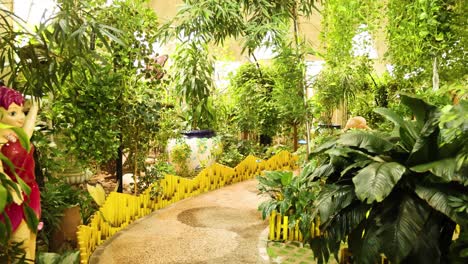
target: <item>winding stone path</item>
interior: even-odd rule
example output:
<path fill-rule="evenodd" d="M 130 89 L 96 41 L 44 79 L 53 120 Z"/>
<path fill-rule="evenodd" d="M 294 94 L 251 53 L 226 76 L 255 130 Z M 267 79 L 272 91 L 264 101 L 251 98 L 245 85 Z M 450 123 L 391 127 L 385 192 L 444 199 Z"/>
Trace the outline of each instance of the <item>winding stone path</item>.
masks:
<path fill-rule="evenodd" d="M 266 240 L 267 221 L 261 219 L 261 215 L 257 208 L 262 198 L 257 195 L 257 180 L 251 180 L 232 185 L 178 202 L 166 208 L 157 211 L 137 221 L 108 240 L 95 251 L 90 260 L 90 264 L 154 264 L 158 263 L 169 264 L 213 264 L 268 263 L 259 251 Z"/>

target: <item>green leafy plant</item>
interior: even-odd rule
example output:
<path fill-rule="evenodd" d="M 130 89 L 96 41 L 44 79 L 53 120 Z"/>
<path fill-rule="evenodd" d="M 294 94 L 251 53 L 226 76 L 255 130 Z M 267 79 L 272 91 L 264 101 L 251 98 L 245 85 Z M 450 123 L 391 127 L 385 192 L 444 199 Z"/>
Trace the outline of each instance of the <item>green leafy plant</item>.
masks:
<path fill-rule="evenodd" d="M 42 214 L 41 219 L 44 223 L 44 227 L 38 235 L 38 246 L 42 251 L 46 251 L 49 247 L 49 243 L 52 238 L 53 233 L 59 228 L 63 214 L 65 209 L 75 206 L 80 206 L 80 211 L 83 222 L 85 224 L 89 222 L 90 218 L 97 210 L 97 206 L 93 203 L 90 195 L 84 190 L 64 182 L 63 180 L 53 178 L 49 178 L 41 192 L 41 202 Z"/>
<path fill-rule="evenodd" d="M 289 217 L 289 225 L 294 226 L 298 220 L 301 226 L 308 226 L 313 219 L 311 218 L 313 209 L 312 205 L 320 188 L 320 182 L 312 182 L 308 179 L 315 167 L 312 161 L 302 169 L 299 175 L 294 176 L 292 171 L 274 171 L 266 172 L 265 175 L 259 176 L 257 178 L 259 182 L 258 188 L 260 195 L 267 195 L 270 199 L 265 201 L 260 204 L 258 209 L 262 212 L 262 216 L 264 219 L 270 216 L 273 211 L 279 212 L 282 215 Z"/>
<path fill-rule="evenodd" d="M 456 0 L 444 1 L 439 0 L 429 1 L 421 0 L 417 1 L 397 0 L 388 1 L 386 29 L 388 46 L 387 56 L 394 66 L 394 72 L 400 80 L 404 76 L 409 77 L 408 81 L 420 84 L 426 84 L 435 73 L 441 84 L 445 82 L 451 83 L 456 82 L 466 76 L 465 63 L 466 43 L 465 32 L 465 9 L 463 1 Z M 410 47 L 411 52 L 407 52 L 406 47 Z"/>
<path fill-rule="evenodd" d="M 43 97 L 62 89 L 62 85 L 75 79 L 86 80 L 100 64 L 105 62 L 94 49 L 96 42 L 100 43 L 104 49 L 110 49 L 108 38 L 117 40 L 118 30 L 102 23 L 93 14 L 93 6 L 87 1 L 59 0 L 57 3 L 58 11 L 51 16 L 46 18 L 31 32 L 23 25 L 26 23 L 7 10 L 2 10 L 1 14 L 2 24 L 1 37 L 4 49 L 2 50 L 0 64 L 0 79 L 7 79 L 10 86 L 37 97 Z"/>
<path fill-rule="evenodd" d="M 177 174 L 181 176 L 190 176 L 190 173 L 188 165 L 189 160 L 192 151 L 190 147 L 184 140 L 178 139 L 176 143 L 170 152 L 170 160 L 174 163 L 176 170 Z"/>
<path fill-rule="evenodd" d="M 292 130 L 293 152 L 298 149 L 299 132 L 298 131 L 301 125 L 305 124 L 307 119 L 310 115 L 308 107 L 305 100 L 305 90 L 306 92 L 304 81 L 305 64 L 303 61 L 305 54 L 300 54 L 300 49 L 304 49 L 300 46 L 295 50 L 291 49 L 289 44 L 284 43 L 278 50 L 279 56 L 276 57 L 273 62 L 275 73 L 274 79 L 275 83 L 273 94 L 275 105 L 283 127 L 284 129 Z"/>
<path fill-rule="evenodd" d="M 202 41 L 191 39 L 180 44 L 177 49 L 177 53 L 174 57 L 173 71 L 173 80 L 176 92 L 182 100 L 181 104 L 185 104 L 185 111 L 189 114 L 188 118 L 188 129 L 194 130 L 197 129 L 209 129 L 215 120 L 211 100 L 211 94 L 214 86 L 213 81 L 214 68 L 212 56 L 208 52 L 208 44 Z"/>
<path fill-rule="evenodd" d="M 230 167 L 233 168 L 245 158 L 246 157 L 242 154 L 241 154 L 238 148 L 238 146 L 239 140 L 237 136 L 229 133 L 224 133 L 220 134 L 221 141 L 223 145 L 223 150 L 222 152 L 217 159 L 218 164 L 219 163 Z"/>
<path fill-rule="evenodd" d="M 319 217 L 321 236 L 307 239 L 320 263 L 328 259 L 331 253 L 337 254 L 341 242 L 347 242 L 354 259 L 359 263 L 376 263 L 383 253 L 392 263 L 442 263 L 448 260 L 452 237 L 456 224 L 460 224 L 462 233 L 466 232 L 468 216 L 464 207 L 460 207 L 458 201 L 462 201 L 468 191 L 467 164 L 468 156 L 467 142 L 468 128 L 467 119 L 458 114 L 465 113 L 468 105 L 464 102 L 455 108 L 459 109 L 454 120 L 464 120 L 458 134 L 448 138 L 442 136 L 458 122 L 446 123 L 442 117 L 440 109 L 418 98 L 401 94 L 401 102 L 412 110 L 414 120 L 403 118 L 388 108 L 379 108 L 375 111 L 395 124 L 394 129 L 391 133 L 383 131 L 353 131 L 346 133 L 316 149 L 316 154 L 325 154 L 329 157 L 310 175 L 309 180 L 326 182 L 314 203 L 313 217 Z"/>
<path fill-rule="evenodd" d="M 80 252 L 78 251 L 68 251 L 70 252 L 65 252 L 62 254 L 52 253 L 48 252 L 44 253 L 44 252 L 38 254 L 37 260 L 36 264 L 76 264 L 80 263 Z"/>
<path fill-rule="evenodd" d="M 7 244 L 2 242 L 2 244 L 0 244 L 0 261 L 2 261 L 2 263 L 13 263 L 11 262 L 20 263 L 28 263 L 25 261 L 27 261 L 24 248 L 23 247 L 23 242 L 15 242 L 9 243 Z"/>
<path fill-rule="evenodd" d="M 138 193 L 143 193 L 147 188 L 151 188 L 150 191 L 150 197 L 155 198 L 160 194 L 162 190 L 160 185 L 158 185 L 159 181 L 164 178 L 166 174 L 175 174 L 176 172 L 173 166 L 165 161 L 159 161 L 154 164 L 145 166 L 144 175 L 139 178 L 137 182 Z M 134 188 L 134 183 L 131 183 L 130 186 Z"/>
<path fill-rule="evenodd" d="M 235 114 L 233 120 L 244 134 L 258 134 L 273 137 L 278 129 L 279 120 L 277 116 L 278 112 L 277 108 L 273 99 L 274 79 L 274 74 L 272 68 L 267 66 L 258 66 L 252 63 L 248 63 L 241 66 L 231 80 L 231 87 L 235 100 Z M 243 139 L 248 139 L 245 135 Z"/>

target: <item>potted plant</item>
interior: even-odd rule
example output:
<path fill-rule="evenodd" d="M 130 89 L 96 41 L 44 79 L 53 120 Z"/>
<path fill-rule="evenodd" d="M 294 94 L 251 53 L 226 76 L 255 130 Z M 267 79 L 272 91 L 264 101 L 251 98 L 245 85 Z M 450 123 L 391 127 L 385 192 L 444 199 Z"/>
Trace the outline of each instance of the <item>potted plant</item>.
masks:
<path fill-rule="evenodd" d="M 47 251 L 60 252 L 64 250 L 77 249 L 77 239 L 76 234 L 78 226 L 88 221 L 90 217 L 97 209 L 91 203 L 92 200 L 86 191 L 70 184 L 62 179 L 50 178 L 45 184 L 45 191 L 41 193 L 41 200 L 43 213 L 41 219 L 44 223 L 44 228 L 39 234 L 40 241 L 38 245 L 42 251 Z"/>

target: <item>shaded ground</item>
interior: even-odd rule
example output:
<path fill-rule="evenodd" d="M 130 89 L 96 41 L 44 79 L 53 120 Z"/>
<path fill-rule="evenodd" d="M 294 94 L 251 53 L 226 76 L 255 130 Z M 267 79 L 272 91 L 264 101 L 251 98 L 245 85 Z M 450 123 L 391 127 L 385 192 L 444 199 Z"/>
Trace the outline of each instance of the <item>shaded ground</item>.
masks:
<path fill-rule="evenodd" d="M 271 263 L 277 263 L 300 264 L 314 264 L 318 262 L 314 259 L 312 250 L 310 249 L 308 245 L 304 245 L 299 242 L 279 242 L 269 241 L 267 245 L 267 252 Z M 339 264 L 332 256 L 326 264 Z"/>
<path fill-rule="evenodd" d="M 262 220 L 257 208 L 261 200 L 256 191 L 257 181 L 252 180 L 232 185 L 181 201 L 137 221 L 124 230 L 118 233 L 97 249 L 89 261 L 93 264 L 160 263 L 168 264 L 183 263 L 197 264 L 236 263 L 267 263 L 259 252 L 260 244 L 266 238 L 265 230 L 267 226 L 267 221 Z"/>

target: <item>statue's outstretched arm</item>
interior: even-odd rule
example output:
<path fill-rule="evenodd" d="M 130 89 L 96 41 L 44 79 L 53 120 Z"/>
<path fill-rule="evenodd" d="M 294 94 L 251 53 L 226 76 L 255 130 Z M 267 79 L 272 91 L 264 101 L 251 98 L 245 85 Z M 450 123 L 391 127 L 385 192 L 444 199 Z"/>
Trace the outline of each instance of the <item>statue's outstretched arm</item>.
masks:
<path fill-rule="evenodd" d="M 31 105 L 28 113 L 26 117 L 25 116 L 25 121 L 23 127 L 24 130 L 29 139 L 31 138 L 34 131 L 35 125 L 36 120 L 39 106 L 39 99 L 32 98 L 31 103 Z"/>

